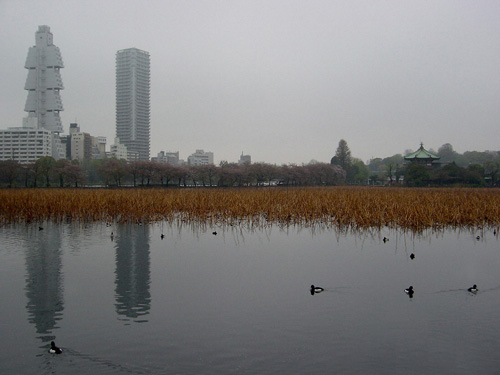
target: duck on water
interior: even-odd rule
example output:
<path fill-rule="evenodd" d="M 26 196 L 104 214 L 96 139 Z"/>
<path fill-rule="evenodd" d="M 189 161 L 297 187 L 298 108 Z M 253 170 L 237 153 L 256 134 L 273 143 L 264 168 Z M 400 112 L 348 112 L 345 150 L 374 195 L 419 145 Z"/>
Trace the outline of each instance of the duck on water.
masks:
<path fill-rule="evenodd" d="M 409 298 L 413 298 L 414 290 L 413 291 L 413 286 L 410 286 L 404 290 L 405 292 L 409 297 Z"/>
<path fill-rule="evenodd" d="M 51 348 L 49 349 L 49 353 L 54 354 L 61 354 L 63 350 L 56 346 L 54 341 L 51 341 Z"/>
<path fill-rule="evenodd" d="M 473 286 L 468 288 L 468 290 L 467 288 L 468 292 L 475 293 L 478 291 L 477 285 L 475 283 Z"/>
<path fill-rule="evenodd" d="M 314 295 L 316 293 L 320 293 L 320 292 L 324 291 L 324 288 L 313 285 L 311 285 L 310 290 L 311 295 Z"/>

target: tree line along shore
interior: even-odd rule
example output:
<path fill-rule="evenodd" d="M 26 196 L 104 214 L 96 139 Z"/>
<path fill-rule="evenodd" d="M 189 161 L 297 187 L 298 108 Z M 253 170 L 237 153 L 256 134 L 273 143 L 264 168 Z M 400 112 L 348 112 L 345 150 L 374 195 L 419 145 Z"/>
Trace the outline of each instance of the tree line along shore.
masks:
<path fill-rule="evenodd" d="M 186 187 L 191 186 L 218 187 L 278 185 L 291 186 L 333 186 L 344 185 L 399 186 L 414 187 L 441 186 L 496 187 L 500 186 L 500 151 L 477 152 L 473 151 L 460 154 L 453 150 L 453 146 L 447 143 L 440 147 L 436 153 L 437 160 L 428 165 L 407 162 L 401 153 L 385 158 L 372 158 L 367 165 L 361 160 L 352 156 L 346 141 L 342 139 L 329 163 L 312 160 L 307 164 L 298 165 L 294 164 L 277 165 L 265 163 L 231 163 L 223 160 L 217 165 L 203 165 L 195 166 L 171 164 L 154 161 L 128 161 L 114 158 L 94 159 L 81 161 L 61 159 L 57 161 L 48 156 L 39 158 L 35 163 L 21 164 L 13 160 L 0 161 L 0 187 L 28 187 L 135 186 L 161 186 L 165 187 L 176 186 Z"/>

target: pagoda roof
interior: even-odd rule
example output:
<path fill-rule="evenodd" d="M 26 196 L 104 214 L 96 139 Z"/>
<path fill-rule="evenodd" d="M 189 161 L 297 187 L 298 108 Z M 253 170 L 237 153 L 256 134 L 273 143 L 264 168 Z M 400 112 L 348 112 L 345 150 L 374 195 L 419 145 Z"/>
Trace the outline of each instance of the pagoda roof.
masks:
<path fill-rule="evenodd" d="M 436 160 L 440 159 L 440 157 L 428 151 L 423 147 L 423 143 L 421 143 L 420 148 L 416 151 L 404 157 L 405 160 L 424 159 L 428 160 L 429 159 Z"/>

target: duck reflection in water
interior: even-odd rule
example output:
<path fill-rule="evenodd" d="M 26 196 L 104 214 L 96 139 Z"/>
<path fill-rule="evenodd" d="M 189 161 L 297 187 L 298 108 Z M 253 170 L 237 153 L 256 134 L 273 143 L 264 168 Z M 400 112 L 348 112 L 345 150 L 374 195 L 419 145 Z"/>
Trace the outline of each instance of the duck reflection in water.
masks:
<path fill-rule="evenodd" d="M 322 293 L 320 292 L 324 291 L 324 288 L 313 285 L 311 285 L 310 290 L 311 295 L 314 295 L 316 293 Z"/>

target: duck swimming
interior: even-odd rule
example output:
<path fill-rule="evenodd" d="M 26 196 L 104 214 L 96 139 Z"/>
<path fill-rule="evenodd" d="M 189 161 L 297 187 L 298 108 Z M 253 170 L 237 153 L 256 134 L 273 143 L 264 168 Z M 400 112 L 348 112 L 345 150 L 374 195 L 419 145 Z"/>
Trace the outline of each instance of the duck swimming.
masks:
<path fill-rule="evenodd" d="M 408 288 L 404 290 L 407 295 L 411 298 L 412 298 L 414 293 L 413 286 L 409 286 Z"/>
<path fill-rule="evenodd" d="M 467 289 L 468 291 L 472 293 L 476 293 L 478 290 L 477 286 L 475 283 L 473 286 Z"/>
<path fill-rule="evenodd" d="M 319 293 L 325 290 L 323 289 L 325 288 L 314 286 L 315 285 L 311 285 L 310 289 L 311 295 L 314 295 L 315 293 Z"/>
<path fill-rule="evenodd" d="M 49 349 L 49 353 L 54 354 L 61 354 L 63 350 L 56 346 L 54 341 L 51 341 L 51 348 Z"/>

